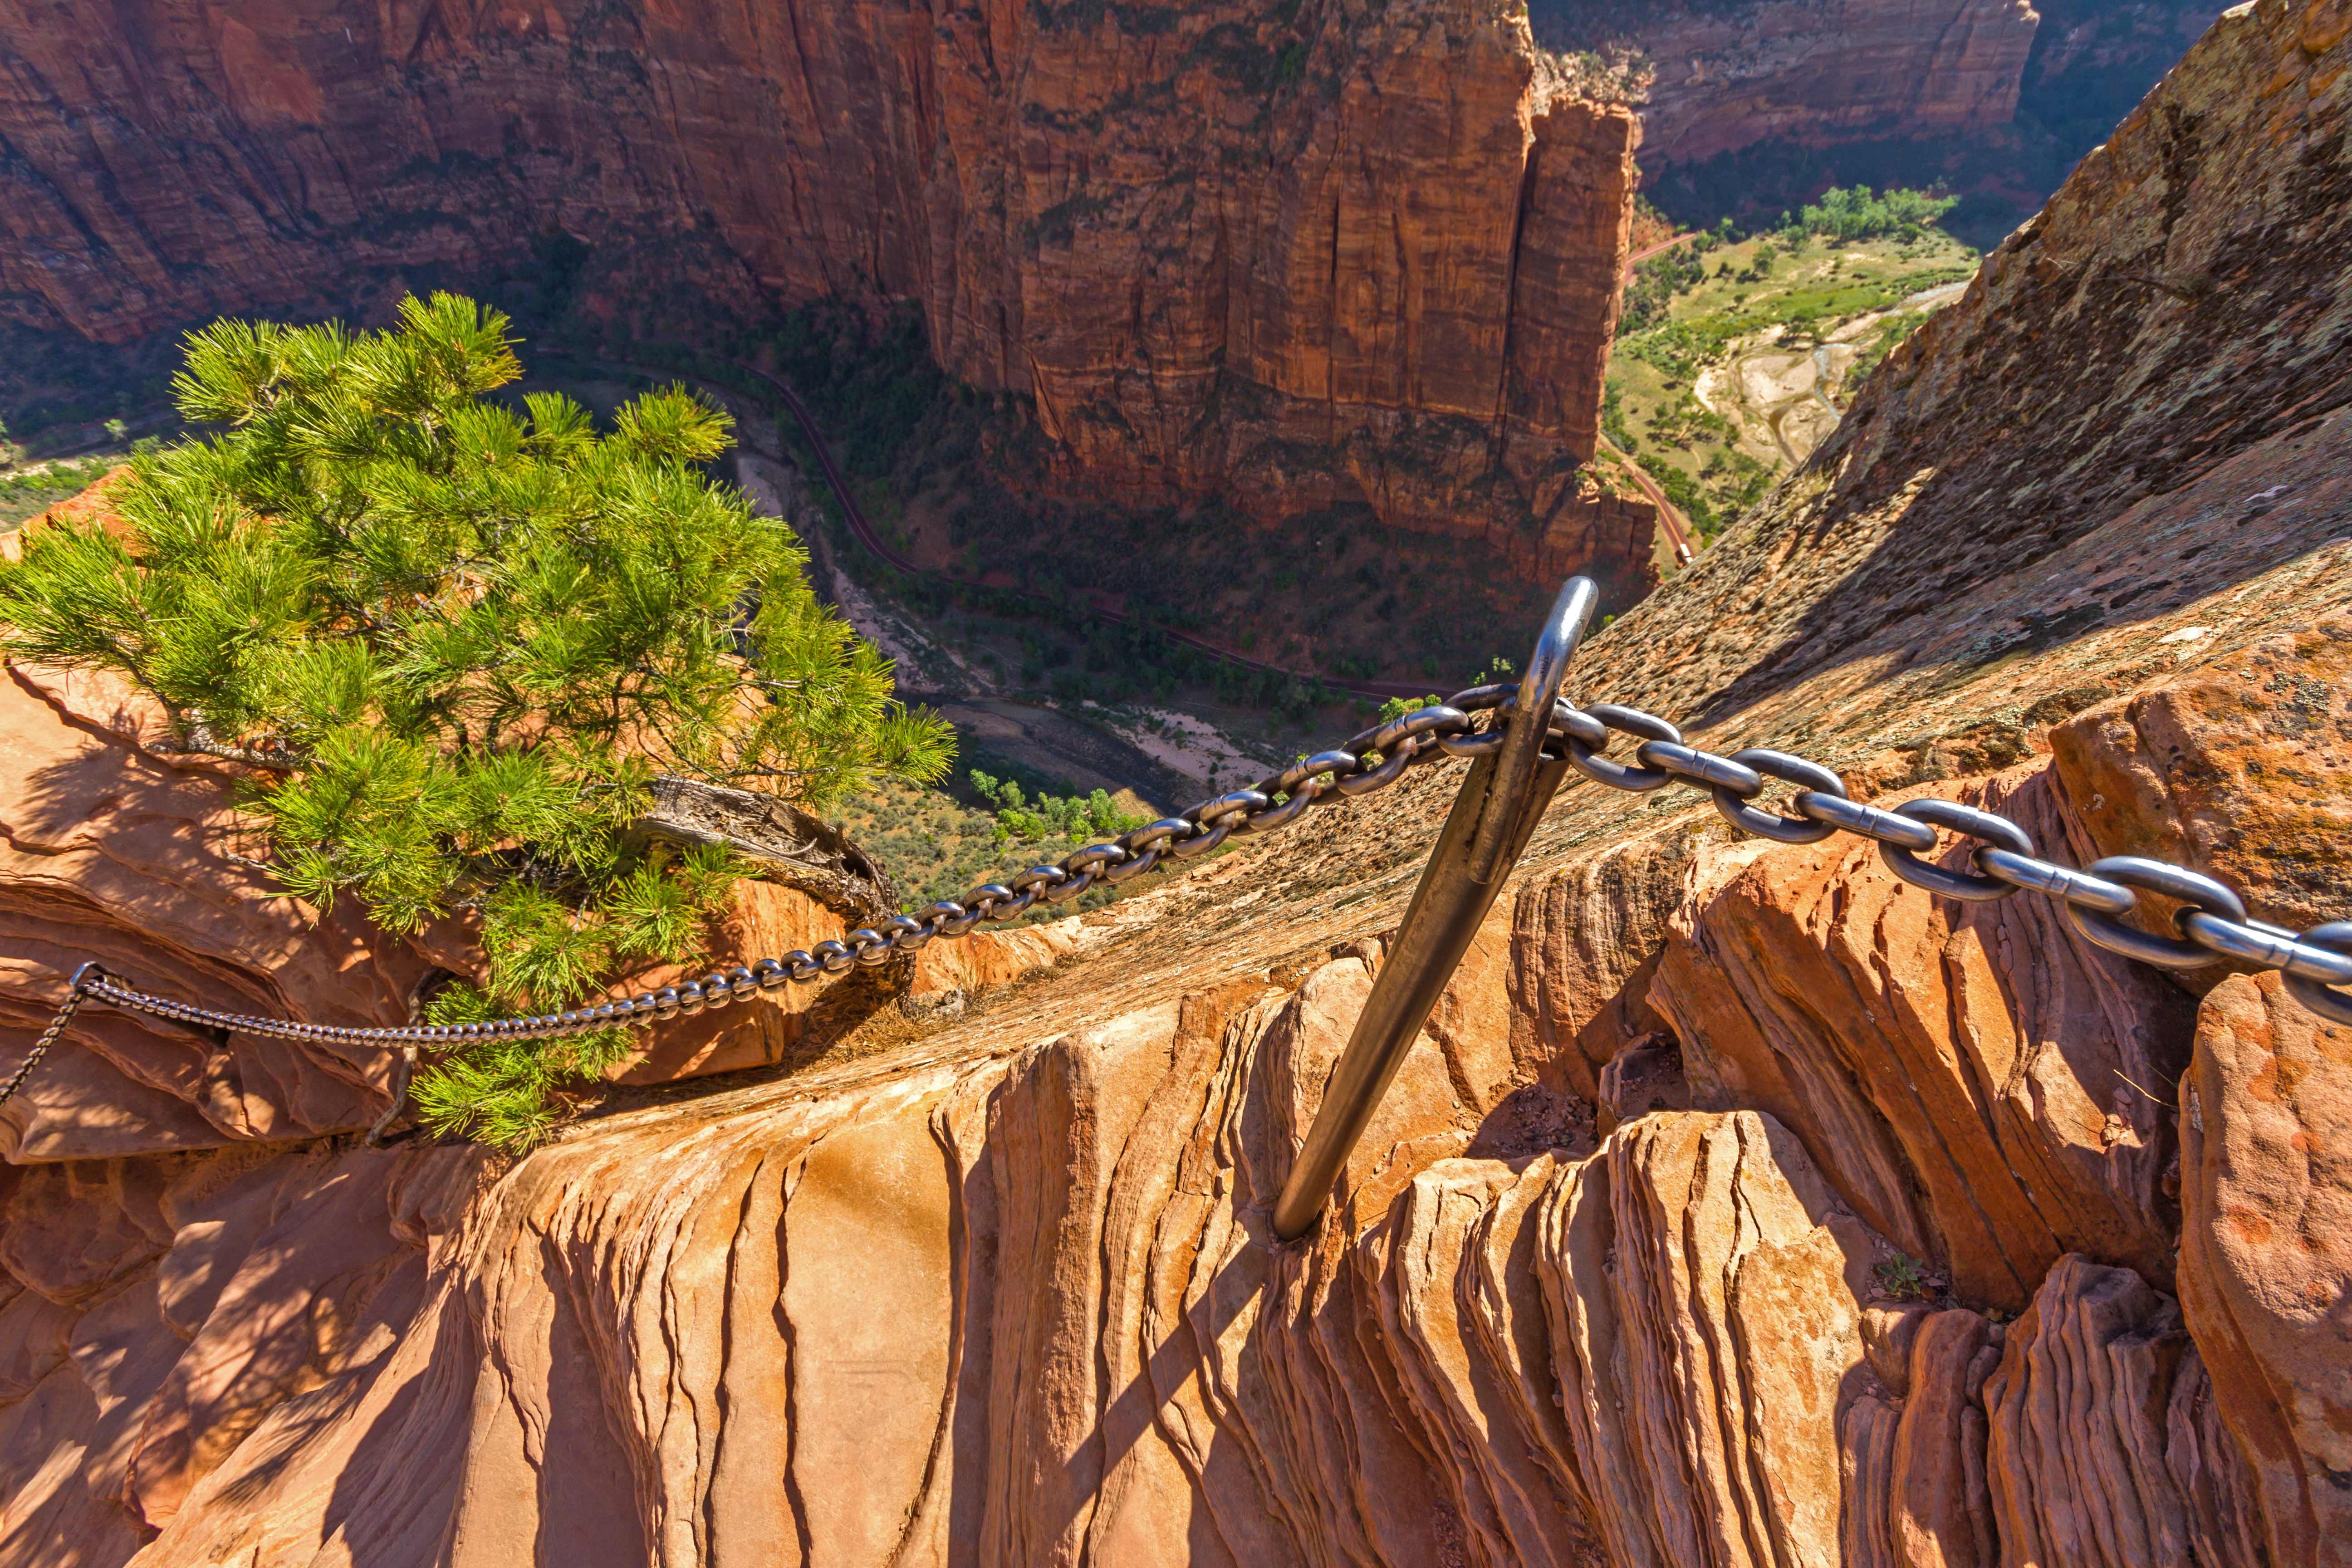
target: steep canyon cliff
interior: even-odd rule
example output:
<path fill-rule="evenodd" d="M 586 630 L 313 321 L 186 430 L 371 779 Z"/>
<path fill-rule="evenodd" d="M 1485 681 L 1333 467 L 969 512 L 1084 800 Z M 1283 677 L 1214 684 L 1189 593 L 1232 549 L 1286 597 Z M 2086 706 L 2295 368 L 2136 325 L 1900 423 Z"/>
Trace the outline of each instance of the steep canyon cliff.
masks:
<path fill-rule="evenodd" d="M 2030 0 L 1700 0 L 1656 6 L 1617 0 L 1530 0 L 1538 35 L 1560 48 L 1627 50 L 1647 63 L 1652 81 L 1642 112 L 1645 160 L 1651 167 L 1696 160 L 1774 137 L 1823 142 L 1863 130 L 1911 133 L 1990 127 L 2006 123 L 2014 111 L 2041 17 Z"/>
<path fill-rule="evenodd" d="M 1062 475 L 1099 500 L 1224 493 L 1262 516 L 1367 502 L 1388 522 L 1434 531 L 1539 531 L 1573 500 L 1572 472 L 1591 453 L 1631 200 L 1635 126 L 1629 110 L 1584 99 L 1531 41 L 1512 0 L 1315 0 L 1276 7 L 1139 4 L 604 5 L 278 0 L 264 5 L 0 4 L 0 312 L 119 340 L 221 310 L 334 305 L 362 285 L 518 263 L 557 235 L 590 245 L 618 280 L 612 301 L 682 290 L 738 312 L 828 295 L 919 305 L 938 363 L 971 387 L 1028 397 Z"/>
<path fill-rule="evenodd" d="M 1529 0 L 1538 42 L 1570 54 L 1603 56 L 1640 88 L 1644 186 L 1655 202 L 1687 226 L 1709 226 L 1727 211 L 1747 223 L 1768 223 L 1832 185 L 1944 187 L 1962 199 L 1946 225 L 1984 249 L 2034 212 L 2221 13 L 2219 0 L 1681 0 L 1659 5 L 1630 0 Z"/>
<path fill-rule="evenodd" d="M 2352 1546 L 2352 1031 L 2315 1018 L 2273 977 L 2210 968 L 2179 982 L 2093 946 L 2042 900 L 1956 903 L 1900 881 L 1857 839 L 1787 847 L 1738 837 L 1696 793 L 1564 792 L 1400 1074 L 1315 1237 L 1276 1246 L 1266 1217 L 1460 773 L 1433 767 L 1130 900 L 918 972 L 904 1002 L 873 987 L 725 1010 L 523 1160 L 419 1140 L 361 1147 L 397 1064 L 172 1038 L 93 1008 L 0 1120 L 0 1565 L 1097 1564 L 2344 1565 Z M 1818 756 L 1882 805 L 1927 794 L 2003 810 L 2054 860 L 2150 853 L 2229 879 L 2257 918 L 2297 928 L 2352 912 L 2352 2 L 2263 0 L 2230 15 L 1950 307 L 1870 379 L 1838 433 L 1754 515 L 1581 655 L 1572 691 L 1687 719 L 1702 744 Z M 191 1001 L 342 1021 L 402 1017 L 419 974 L 473 962 L 459 933 L 404 945 L 269 899 L 224 851 L 222 777 L 148 744 L 138 706 L 98 684 L 20 668 L 0 688 L 10 785 L 0 804 L 0 1061 L 13 1063 L 84 955 Z M 740 913 L 747 950 L 838 919 L 761 891 Z"/>

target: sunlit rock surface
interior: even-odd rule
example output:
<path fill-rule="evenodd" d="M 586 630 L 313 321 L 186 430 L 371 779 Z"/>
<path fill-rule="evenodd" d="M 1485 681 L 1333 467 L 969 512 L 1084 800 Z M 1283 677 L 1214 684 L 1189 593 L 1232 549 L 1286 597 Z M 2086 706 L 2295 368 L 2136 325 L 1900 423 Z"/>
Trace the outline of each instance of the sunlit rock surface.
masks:
<path fill-rule="evenodd" d="M 1390 1093 L 1318 1233 L 1280 1248 L 1265 1221 L 1459 773 L 1435 767 L 1114 908 L 1024 979 L 960 971 L 961 1012 L 845 992 L 790 1056 L 723 1079 L 614 1089 L 525 1160 L 416 1140 L 369 1150 L 349 1133 L 383 1102 L 366 1064 L 288 1066 L 234 1040 L 227 1063 L 282 1131 L 236 1134 L 194 1073 L 138 1075 L 100 1014 L 52 1066 L 82 1100 L 20 1113 L 0 1219 L 0 1563 L 30 1564 L 867 1563 L 2343 1563 L 2352 1031 L 2314 1019 L 2273 979 L 2207 973 L 2190 991 L 2095 948 L 2037 899 L 1961 906 L 1910 889 L 1852 839 L 1790 848 L 1739 841 L 1698 795 L 1567 790 Z M 1683 718 L 1715 750 L 1774 744 L 1823 758 L 1882 801 L 1922 791 L 2007 811 L 2057 860 L 2150 849 L 2212 868 L 2278 920 L 2352 918 L 2326 859 L 2346 812 L 2344 631 L 2352 600 L 2352 439 L 2342 273 L 2352 11 L 2267 0 L 2220 26 L 1955 310 L 1873 380 L 1859 418 L 1755 519 L 1587 650 L 1573 689 Z M 90 943 L 190 995 L 388 1016 L 404 1005 L 385 952 L 347 959 L 238 886 L 199 826 L 219 783 L 126 748 L 118 795 L 9 827 L 10 1047 Z M 2191 261 L 2292 173 L 2264 257 L 2205 290 L 2072 293 L 2170 243 Z M 147 820 L 190 861 L 115 883 L 106 823 Z M 338 1085 L 312 1123 L 250 1085 Z"/>

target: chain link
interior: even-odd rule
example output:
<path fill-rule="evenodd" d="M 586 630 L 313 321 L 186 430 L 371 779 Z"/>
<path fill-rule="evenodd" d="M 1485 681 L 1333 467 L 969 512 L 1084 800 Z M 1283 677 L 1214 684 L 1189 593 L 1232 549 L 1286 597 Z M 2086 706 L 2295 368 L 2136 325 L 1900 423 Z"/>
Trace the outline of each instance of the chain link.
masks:
<path fill-rule="evenodd" d="M 1782 842 L 1808 844 L 1842 830 L 1877 842 L 1883 862 L 1904 882 L 1962 901 L 1996 901 L 2030 889 L 2062 901 L 2075 930 L 2098 947 L 2162 968 L 2199 968 L 2229 959 L 2284 973 L 2289 991 L 2309 1010 L 2330 1022 L 2352 1025 L 2352 998 L 2334 987 L 2352 986 L 2352 922 L 2334 922 L 2300 933 L 2251 920 L 2237 892 L 2210 877 L 2142 857 L 2108 857 L 2079 870 L 2041 859 L 2026 829 L 1998 814 L 1938 798 L 1914 799 L 1889 811 L 1849 799 L 1842 779 L 1826 767 L 1784 752 L 1754 749 L 1722 757 L 1685 744 L 1669 722 L 1634 709 L 1596 704 L 1584 710 L 1591 723 L 1565 721 L 1570 758 L 1580 773 L 1607 787 L 1640 794 L 1677 783 L 1708 790 L 1719 813 L 1738 829 Z M 2181 906 L 2171 919 L 2176 937 L 2152 933 L 2124 922 L 2144 891 L 2174 900 Z M 1976 843 L 1971 874 L 1920 859 L 1937 847 L 1939 828 Z M 1600 756 L 1595 730 L 1643 736 L 1631 766 Z M 1766 777 L 1799 786 L 1789 801 L 1796 819 L 1753 806 Z"/>
<path fill-rule="evenodd" d="M 85 997 L 198 1030 L 335 1045 L 458 1046 L 487 1040 L 541 1040 L 690 1016 L 856 968 L 878 968 L 938 939 L 959 940 L 983 924 L 1013 921 L 1037 906 L 1068 902 L 1097 886 L 1115 886 L 1157 868 L 1213 853 L 1236 836 L 1276 832 L 1315 808 L 1389 788 L 1409 769 L 1453 757 L 1476 757 L 1500 747 L 1515 687 L 1480 686 L 1363 731 L 1339 747 L 1309 756 L 1245 789 L 1231 792 L 1123 835 L 946 900 L 795 952 L 574 1010 L 468 1024 L 351 1028 L 266 1018 L 198 1007 L 139 992 L 87 965 L 76 977 L 63 1009 L 0 1097 L 2 1102 L 56 1039 Z M 1555 712 L 1555 742 L 1570 709 Z M 1480 713 L 1493 714 L 1483 730 L 1475 722 Z"/>
<path fill-rule="evenodd" d="M 96 963 L 88 963 L 76 973 L 64 1005 L 37 1040 L 25 1059 L 5 1083 L 0 1083 L 0 1105 L 5 1105 L 16 1093 L 70 1023 L 85 997 L 92 994 L 89 987 L 93 979 L 102 979 L 103 972 Z"/>
<path fill-rule="evenodd" d="M 1687 744 L 1673 723 L 1634 709 L 1599 703 L 1581 710 L 1561 701 L 1550 715 L 1544 753 L 1610 789 L 1643 794 L 1678 784 L 1704 790 L 1735 829 L 1787 843 L 1813 843 L 1843 830 L 1877 842 L 1884 863 L 1903 881 L 1954 900 L 1992 902 L 2029 889 L 2060 900 L 2081 935 L 2100 947 L 2164 968 L 2198 967 L 2229 959 L 2284 973 L 2292 994 L 2320 1017 L 2352 1026 L 2352 998 L 2334 987 L 2352 986 L 2352 922 L 2334 922 L 2300 934 L 2250 920 L 2239 895 L 2216 879 L 2148 858 L 2112 856 L 2080 870 L 2040 859 L 2025 829 L 1994 813 L 1934 798 L 1909 801 L 1891 811 L 1852 800 L 1834 771 L 1788 752 L 1755 748 L 1723 756 Z M 1244 788 L 968 893 L 802 950 L 575 1010 L 469 1024 L 348 1028 L 231 1014 L 173 1002 L 115 983 L 93 963 L 77 973 L 62 1009 L 0 1092 L 4 1104 L 64 1030 L 85 997 L 200 1030 L 330 1044 L 461 1046 L 485 1040 L 542 1039 L 697 1015 L 793 984 L 887 963 L 940 939 L 950 940 L 1176 862 L 1213 853 L 1234 837 L 1275 833 L 1315 809 L 1387 789 L 1409 770 L 1449 758 L 1475 758 L 1499 750 L 1514 714 L 1516 688 L 1488 684 L 1377 725 Z M 2123 923 L 2144 891 L 2179 901 L 2170 937 Z M 1977 842 L 1969 873 L 1921 860 L 1938 846 L 1938 828 Z M 1770 780 L 1796 786 L 1787 816 L 1755 805 Z M 1604 755 L 1612 733 L 1636 738 L 1631 763 Z"/>

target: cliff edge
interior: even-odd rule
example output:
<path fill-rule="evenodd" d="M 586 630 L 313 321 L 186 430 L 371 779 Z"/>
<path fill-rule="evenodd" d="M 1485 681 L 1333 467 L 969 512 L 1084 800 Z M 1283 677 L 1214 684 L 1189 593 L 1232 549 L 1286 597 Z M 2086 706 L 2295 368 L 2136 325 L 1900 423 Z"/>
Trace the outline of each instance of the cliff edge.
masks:
<path fill-rule="evenodd" d="M 18 1152 L 0 1178 L 0 1564 L 876 1563 L 2343 1564 L 2352 1535 L 2352 1032 L 2313 1018 L 2271 976 L 2204 970 L 2189 988 L 2091 945 L 2040 899 L 1959 904 L 1900 882 L 1855 839 L 1789 847 L 1738 838 L 1694 793 L 1564 792 L 1354 1155 L 1326 1225 L 1302 1247 L 1273 1246 L 1265 1218 L 1459 775 L 1433 768 L 1069 928 L 1049 971 L 965 991 L 961 1015 L 879 1006 L 818 1056 L 720 1082 L 617 1094 L 527 1159 L 331 1135 L 141 1131 L 93 1102 Z M 2296 927 L 2352 915 L 2352 395 L 2343 227 L 2352 208 L 2352 5 L 2263 0 L 2230 14 L 1949 311 L 1876 374 L 1839 437 L 1699 565 L 1595 640 L 1573 689 L 1685 719 L 1708 746 L 1781 745 L 1829 762 L 1881 805 L 1927 794 L 2000 808 L 2058 860 L 2149 852 L 2228 878 L 2257 917 Z M 99 908 L 168 907 L 187 871 L 107 847 L 204 783 L 124 771 L 35 832 L 12 805 L 0 932 L 45 919 L 47 948 L 5 976 L 18 1049 Z M 212 1004 L 315 973 L 319 1008 L 397 1008 L 402 963 L 338 929 L 231 942 L 282 918 L 217 895 L 200 921 L 108 924 L 122 971 Z M 94 1010 L 46 1070 L 140 1075 Z M 70 829 L 86 847 L 74 879 L 39 879 Z M 259 1083 L 263 1063 L 233 1040 L 218 1072 Z M 367 1075 L 305 1068 L 357 1104 Z M 711 1026 L 765 1029 L 761 1002 Z"/>

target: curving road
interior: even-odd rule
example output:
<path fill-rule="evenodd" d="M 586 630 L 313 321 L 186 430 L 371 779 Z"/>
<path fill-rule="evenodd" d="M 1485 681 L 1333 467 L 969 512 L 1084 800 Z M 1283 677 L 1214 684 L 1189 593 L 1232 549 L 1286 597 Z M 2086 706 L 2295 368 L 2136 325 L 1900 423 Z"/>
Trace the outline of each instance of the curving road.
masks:
<path fill-rule="evenodd" d="M 1635 268 L 1639 263 L 1687 240 L 1697 237 L 1701 231 L 1687 231 L 1628 256 L 1624 270 L 1624 280 L 1629 283 L 1633 280 Z"/>
<path fill-rule="evenodd" d="M 1633 481 L 1658 510 L 1658 521 L 1665 524 L 1665 542 L 1675 546 L 1675 558 L 1687 567 L 1698 553 L 1698 534 L 1657 484 L 1605 435 L 1591 435 L 1601 446 L 1601 451 L 1611 451 L 1633 476 Z M 1625 282 L 1633 282 L 1633 270 L 1661 251 L 1670 251 L 1685 240 L 1696 240 L 1701 231 L 1692 228 L 1668 240 L 1661 240 L 1625 258 Z"/>
<path fill-rule="evenodd" d="M 924 571 L 884 542 L 860 508 L 813 415 L 791 385 L 775 375 L 746 364 L 738 367 L 771 384 L 801 426 L 854 536 L 874 557 L 900 571 L 914 574 Z M 1161 626 L 1161 635 L 1238 668 L 1294 678 L 1305 681 L 1319 679 L 1326 688 L 1380 698 L 1428 696 L 1430 685 L 1411 685 L 1307 675 L 1258 659 L 1185 632 Z M 1129 624 L 1135 618 L 1120 609 L 1090 600 L 1087 607 L 1095 616 L 1115 624 Z M 1058 607 L 1061 602 L 1045 595 L 996 588 L 1019 594 L 1042 605 Z M 989 586 L 949 574 L 936 573 L 947 580 L 977 587 Z"/>
<path fill-rule="evenodd" d="M 1621 459 L 1656 509 L 1679 561 L 1687 565 L 1694 559 L 1701 544 L 1697 535 L 1645 471 L 1603 435 L 1595 434 L 1600 446 Z M 1632 284 L 1639 263 L 1697 237 L 1701 231 L 1686 231 L 1629 256 L 1622 274 L 1624 284 Z"/>
<path fill-rule="evenodd" d="M 1619 458 L 1655 508 L 1679 561 L 1687 565 L 1694 558 L 1701 545 L 1698 537 L 1647 473 L 1629 456 L 1614 446 L 1605 435 L 1596 432 L 1596 440 L 1600 447 Z"/>

